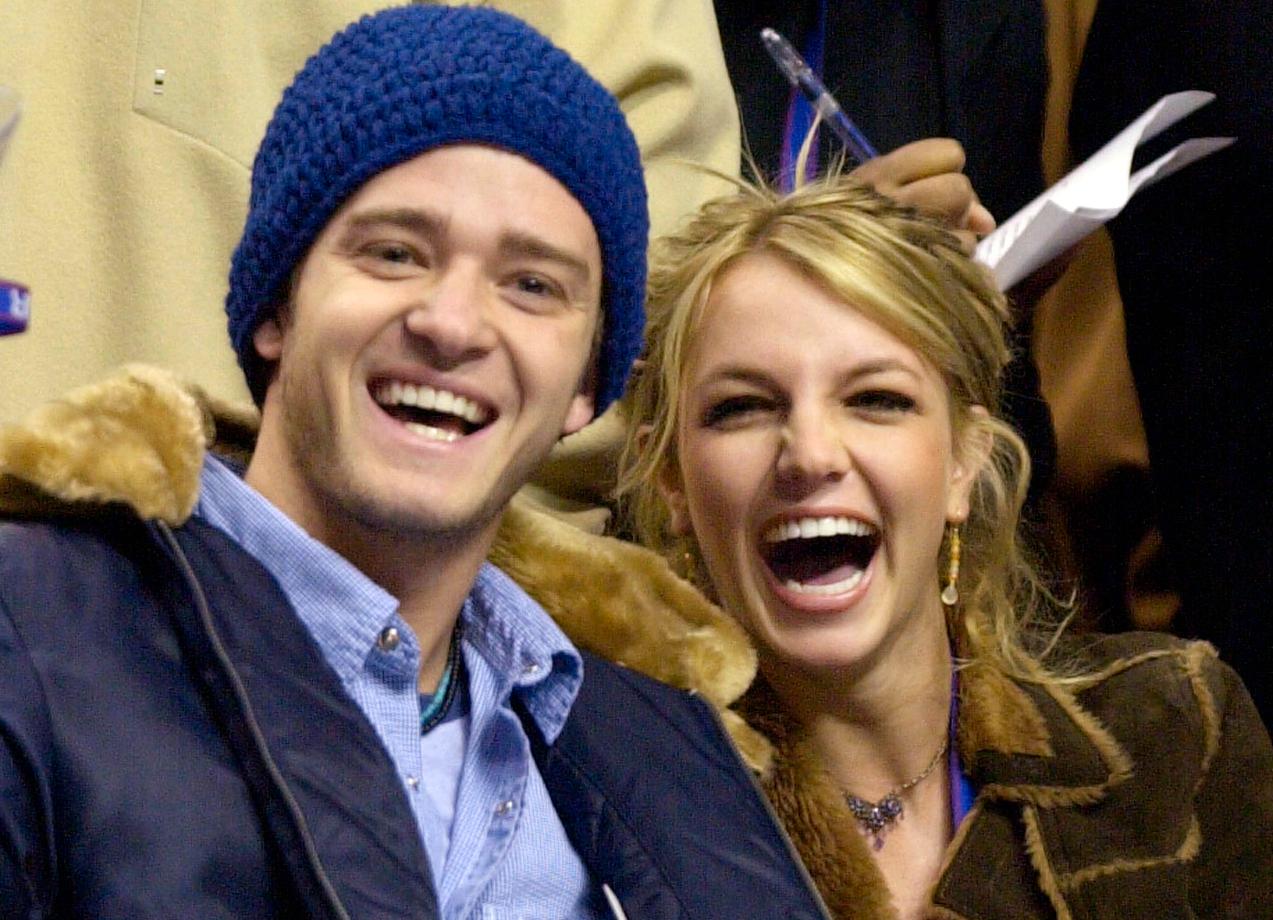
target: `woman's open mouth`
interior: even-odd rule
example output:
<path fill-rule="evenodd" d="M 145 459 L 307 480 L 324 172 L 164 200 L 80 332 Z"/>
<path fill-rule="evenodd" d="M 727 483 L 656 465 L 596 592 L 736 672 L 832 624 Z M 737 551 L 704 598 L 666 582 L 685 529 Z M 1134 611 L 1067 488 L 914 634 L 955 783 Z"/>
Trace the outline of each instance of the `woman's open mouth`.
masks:
<path fill-rule="evenodd" d="M 880 543 L 879 528 L 862 520 L 841 516 L 791 518 L 771 525 L 763 533 L 761 556 L 778 584 L 793 592 L 808 595 L 832 596 L 847 594 L 860 584 Z"/>

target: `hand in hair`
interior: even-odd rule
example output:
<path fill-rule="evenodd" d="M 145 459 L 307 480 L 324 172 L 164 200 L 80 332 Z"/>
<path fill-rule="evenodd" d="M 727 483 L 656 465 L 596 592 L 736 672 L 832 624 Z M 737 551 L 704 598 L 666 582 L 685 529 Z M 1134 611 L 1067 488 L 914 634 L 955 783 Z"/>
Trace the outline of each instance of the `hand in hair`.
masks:
<path fill-rule="evenodd" d="M 945 138 L 928 138 L 905 145 L 869 161 L 853 171 L 854 176 L 883 194 L 943 221 L 960 239 L 966 252 L 971 254 L 979 238 L 995 228 L 995 219 L 980 202 L 967 176 L 961 172 L 965 162 L 964 150 L 957 140 Z"/>

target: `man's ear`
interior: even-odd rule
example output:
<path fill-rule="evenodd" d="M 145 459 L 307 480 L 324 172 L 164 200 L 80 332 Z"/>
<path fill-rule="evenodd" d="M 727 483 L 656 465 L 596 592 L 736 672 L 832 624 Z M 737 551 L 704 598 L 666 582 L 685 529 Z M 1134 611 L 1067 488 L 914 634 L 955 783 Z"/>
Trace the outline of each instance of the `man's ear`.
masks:
<path fill-rule="evenodd" d="M 261 323 L 255 330 L 252 337 L 254 348 L 260 358 L 266 362 L 277 362 L 281 356 L 283 349 L 283 331 L 275 315 Z"/>
<path fill-rule="evenodd" d="M 562 436 L 573 434 L 591 422 L 595 414 L 595 401 L 594 394 L 589 391 L 582 391 L 573 396 L 562 430 Z"/>
<path fill-rule="evenodd" d="M 994 434 L 988 423 L 990 417 L 985 408 L 978 404 L 969 408 L 968 417 L 954 437 L 954 461 L 951 467 L 946 514 L 947 520 L 952 523 L 961 523 L 967 519 L 970 511 L 971 492 L 985 466 L 989 462 L 994 442 Z"/>
<path fill-rule="evenodd" d="M 572 398 L 562 429 L 562 436 L 573 434 L 591 422 L 596 415 L 597 363 L 595 356 L 590 359 L 588 367 L 581 380 L 578 391 Z"/>

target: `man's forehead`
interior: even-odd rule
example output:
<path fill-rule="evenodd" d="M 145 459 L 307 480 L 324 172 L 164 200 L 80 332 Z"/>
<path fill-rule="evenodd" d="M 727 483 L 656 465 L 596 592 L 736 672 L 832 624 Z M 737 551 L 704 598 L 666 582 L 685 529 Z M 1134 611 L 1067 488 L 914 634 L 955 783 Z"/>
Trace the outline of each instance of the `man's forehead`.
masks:
<path fill-rule="evenodd" d="M 381 223 L 424 235 L 480 232 L 496 239 L 499 246 L 510 253 L 557 258 L 570 257 L 583 263 L 600 262 L 600 245 L 592 218 L 569 190 L 547 170 L 519 154 L 486 145 L 456 144 L 423 152 L 372 177 L 345 202 L 327 227 L 345 233 Z"/>

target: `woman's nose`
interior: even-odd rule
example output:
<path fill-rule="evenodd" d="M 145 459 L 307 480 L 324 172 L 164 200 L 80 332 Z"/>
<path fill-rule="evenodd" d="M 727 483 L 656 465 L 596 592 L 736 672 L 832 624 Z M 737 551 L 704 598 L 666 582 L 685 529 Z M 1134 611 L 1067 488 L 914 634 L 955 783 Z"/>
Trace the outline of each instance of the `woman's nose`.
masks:
<path fill-rule="evenodd" d="M 779 480 L 788 483 L 816 483 L 843 478 L 852 466 L 848 445 L 840 425 L 826 413 L 809 410 L 803 410 L 792 413 L 783 429 L 777 472 Z"/>

